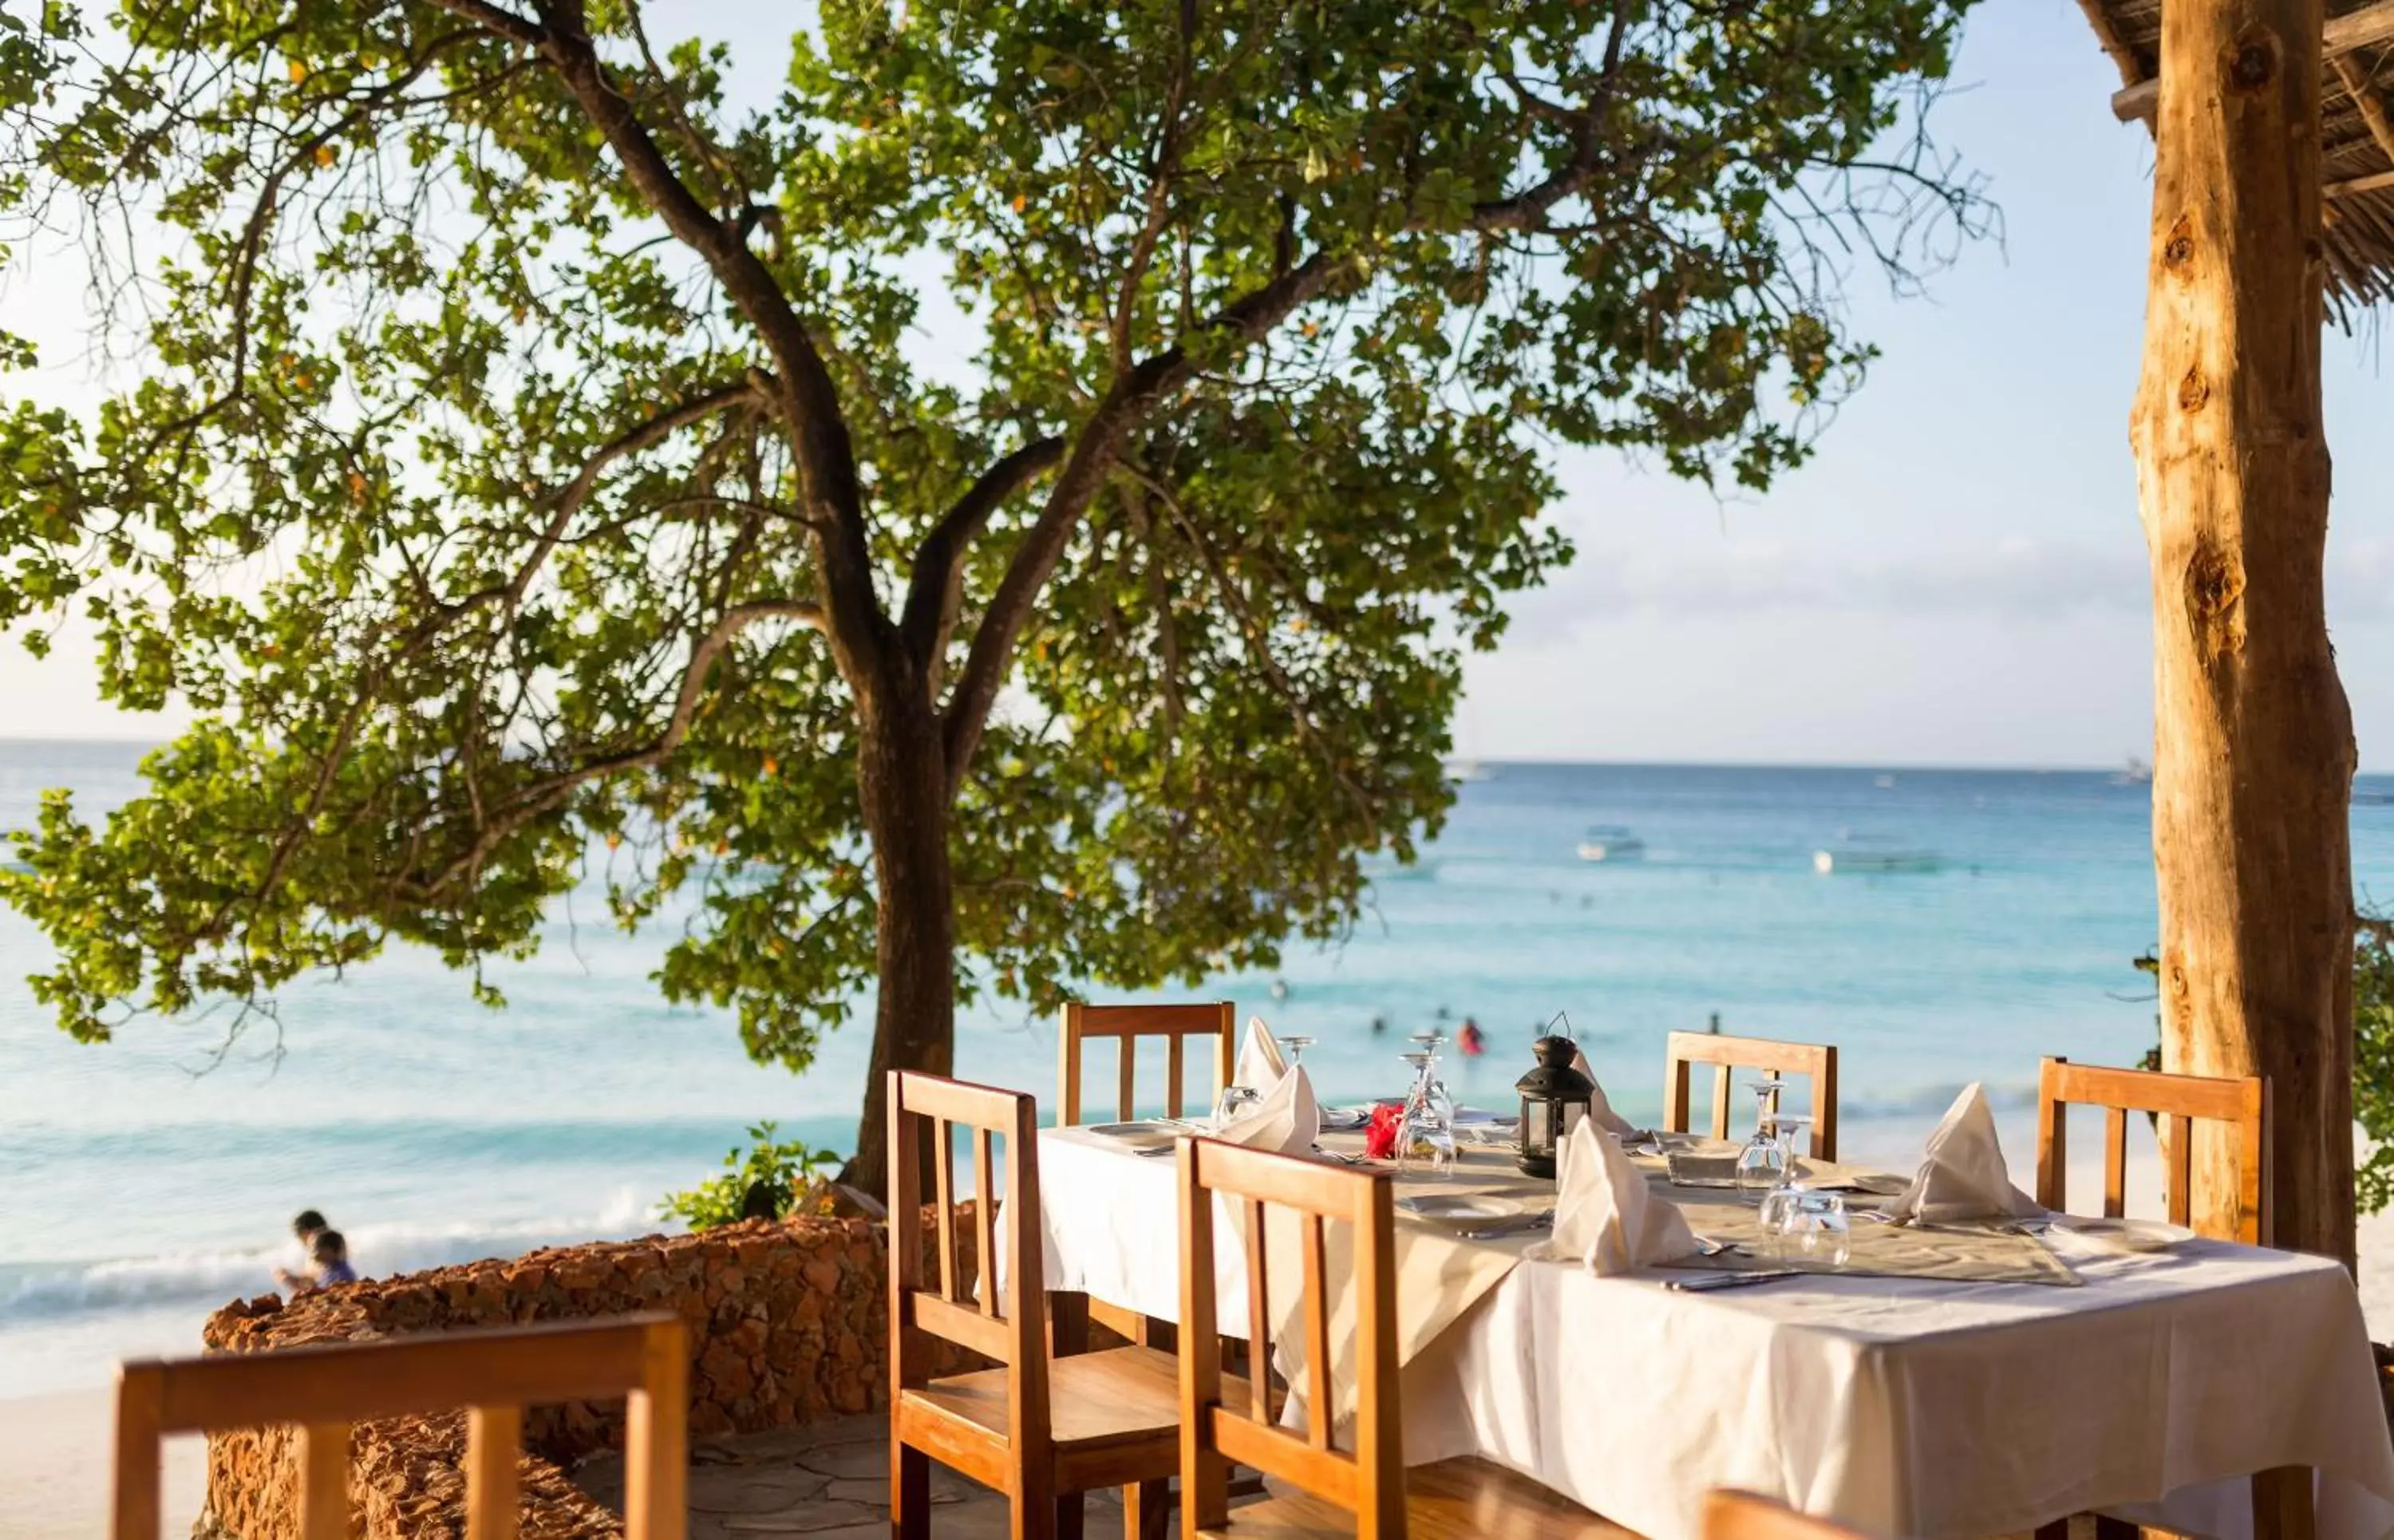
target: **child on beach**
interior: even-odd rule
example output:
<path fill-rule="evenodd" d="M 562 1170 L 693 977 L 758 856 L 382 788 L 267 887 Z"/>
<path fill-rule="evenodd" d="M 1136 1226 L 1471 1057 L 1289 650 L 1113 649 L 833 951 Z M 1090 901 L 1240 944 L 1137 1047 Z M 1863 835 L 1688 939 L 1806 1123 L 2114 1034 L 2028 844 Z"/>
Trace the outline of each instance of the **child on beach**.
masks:
<path fill-rule="evenodd" d="M 303 1230 L 300 1222 L 295 1222 L 295 1231 L 299 1232 L 309 1252 L 310 1265 L 306 1272 L 296 1274 L 287 1270 L 276 1269 L 278 1281 L 296 1296 L 336 1284 L 357 1282 L 358 1276 L 348 1258 L 345 1238 L 337 1231 L 326 1227 L 321 1216 L 310 1210 L 300 1216 L 301 1222 L 312 1218 L 315 1224 Z"/>

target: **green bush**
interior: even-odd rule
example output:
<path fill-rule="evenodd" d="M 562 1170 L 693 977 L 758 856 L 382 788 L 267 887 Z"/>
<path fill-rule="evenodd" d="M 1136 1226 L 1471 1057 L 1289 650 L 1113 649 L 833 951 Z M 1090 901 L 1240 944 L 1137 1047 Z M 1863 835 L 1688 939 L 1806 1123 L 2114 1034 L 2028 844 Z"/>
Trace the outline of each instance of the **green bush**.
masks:
<path fill-rule="evenodd" d="M 2394 918 L 2365 915 L 2357 918 L 2353 967 L 2354 1010 L 2353 1115 L 2370 1142 L 2371 1150 L 2356 1169 L 2356 1204 L 2361 1215 L 2375 1214 L 2394 1204 Z M 2158 963 L 2151 954 L 2134 960 L 2138 970 L 2157 976 Z M 2159 1069 L 2161 1058 L 2158 1045 L 2144 1057 L 2144 1068 Z"/>
<path fill-rule="evenodd" d="M 2359 1212 L 2374 1215 L 2394 1203 L 2394 924 L 2383 918 L 2363 918 L 2355 937 L 2353 1112 L 2373 1147 L 2356 1172 L 2356 1194 Z"/>
<path fill-rule="evenodd" d="M 686 1191 L 664 1194 L 658 1217 L 681 1218 L 695 1231 L 739 1221 L 744 1197 L 751 1186 L 761 1181 L 773 1197 L 775 1214 L 786 1214 L 797 1193 L 813 1178 L 836 1170 L 844 1158 L 832 1150 L 813 1147 L 801 1140 L 776 1140 L 777 1124 L 767 1120 L 747 1129 L 752 1143 L 747 1148 L 734 1147 L 725 1156 L 723 1173 Z"/>

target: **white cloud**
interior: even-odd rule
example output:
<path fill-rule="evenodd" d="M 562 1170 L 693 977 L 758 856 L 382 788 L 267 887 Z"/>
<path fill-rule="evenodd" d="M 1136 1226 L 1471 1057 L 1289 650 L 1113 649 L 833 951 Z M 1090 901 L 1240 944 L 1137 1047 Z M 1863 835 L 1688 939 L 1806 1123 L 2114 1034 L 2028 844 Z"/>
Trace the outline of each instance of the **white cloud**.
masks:
<path fill-rule="evenodd" d="M 2012 537 L 1878 559 L 1858 559 L 1775 541 L 1726 538 L 1708 546 L 1635 549 L 1586 546 L 1547 588 L 1524 596 L 1516 606 L 1513 636 L 1534 644 L 1560 639 L 1590 622 L 1634 616 L 1696 617 L 1829 611 L 1859 615 L 1980 617 L 2044 624 L 2069 615 L 2148 612 L 2151 579 L 2140 546 L 2122 549 Z M 2331 622 L 2369 623 L 2394 616 L 2394 540 L 2371 538 L 2334 549 L 2327 575 Z"/>
<path fill-rule="evenodd" d="M 1982 614 L 2034 619 L 2082 612 L 2140 610 L 2149 591 L 2142 565 L 2110 552 L 2017 537 L 1880 560 L 1840 559 L 1778 542 L 1729 539 L 1692 550 L 1585 548 L 1547 590 L 1525 597 L 1517 609 L 1517 635 L 1539 641 L 1564 635 L 1588 620 L 1641 614 L 1693 616 L 1828 610 L 1852 613 L 1929 615 Z"/>

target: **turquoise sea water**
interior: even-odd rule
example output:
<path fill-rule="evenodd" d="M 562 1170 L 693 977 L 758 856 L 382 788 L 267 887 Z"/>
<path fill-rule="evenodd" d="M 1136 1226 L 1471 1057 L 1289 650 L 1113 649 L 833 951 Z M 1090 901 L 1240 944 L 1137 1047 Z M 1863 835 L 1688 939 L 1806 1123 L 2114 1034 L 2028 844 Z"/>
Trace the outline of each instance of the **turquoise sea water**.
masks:
<path fill-rule="evenodd" d="M 2146 789 L 2103 773 L 1504 764 L 1466 787 L 1447 829 L 1416 868 L 1380 873 L 1370 913 L 1341 947 L 1290 955 L 1277 977 L 1226 977 L 1197 991 L 1322 1040 L 1306 1060 L 1328 1099 L 1394 1090 L 1408 1031 L 1476 1018 L 1492 1040 L 1482 1060 L 1452 1060 L 1451 1081 L 1466 1101 L 1503 1105 L 1538 1024 L 1564 1010 L 1618 1105 L 1639 1120 L 1659 1110 L 1662 1034 L 1720 1016 L 1723 1030 L 1838 1043 L 1849 1146 L 1901 1147 L 1971 1079 L 2017 1107 L 2044 1052 L 2129 1063 L 2154 1039 L 2151 990 L 2129 964 L 2155 937 Z M 189 1349 L 209 1308 L 268 1288 L 290 1213 L 313 1204 L 349 1233 L 361 1270 L 381 1273 L 574 1238 L 648 1231 L 656 1194 L 704 1175 L 756 1118 L 844 1146 L 862 1091 L 863 1031 L 840 1033 L 804 1078 L 747 1062 L 728 1016 L 662 1005 L 648 979 L 664 942 L 612 931 L 594 892 L 559 909 L 539 959 L 496 970 L 511 1007 L 487 1012 L 435 958 L 405 953 L 287 994 L 280 1060 L 255 1035 L 203 1073 L 221 1021 L 140 1022 L 110 1046 L 74 1045 L 53 1027 L 22 982 L 46 958 L 39 934 L 0 911 L 0 1396 L 102 1382 L 119 1355 Z M 138 751 L 120 745 L 0 744 L 0 828 L 23 825 L 42 787 L 69 784 L 88 809 L 132 794 Z M 1053 1096 L 1054 1026 L 997 1008 L 961 1024 L 959 1073 Z M 2363 777 L 2352 823 L 2359 887 L 2394 902 L 2394 777 Z M 1935 872 L 1819 875 L 1813 850 L 1871 836 L 1936 851 Z M 1627 824 L 1649 847 L 1642 861 L 1591 865 L 1574 853 L 1584 829 Z"/>

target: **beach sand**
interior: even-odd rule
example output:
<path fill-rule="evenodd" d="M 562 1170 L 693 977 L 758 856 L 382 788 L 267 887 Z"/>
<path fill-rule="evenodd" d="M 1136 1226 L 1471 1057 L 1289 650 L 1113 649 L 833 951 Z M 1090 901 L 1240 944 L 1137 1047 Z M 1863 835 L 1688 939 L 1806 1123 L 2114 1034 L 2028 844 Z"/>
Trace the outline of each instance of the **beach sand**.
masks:
<path fill-rule="evenodd" d="M 88 1390 L 24 1399 L 0 1400 L 0 1532 L 13 1540 L 89 1540 L 107 1533 L 113 1425 L 113 1391 Z M 202 1508 L 204 1492 L 204 1441 L 195 1437 L 172 1439 L 164 1444 L 164 1536 L 188 1536 Z"/>

